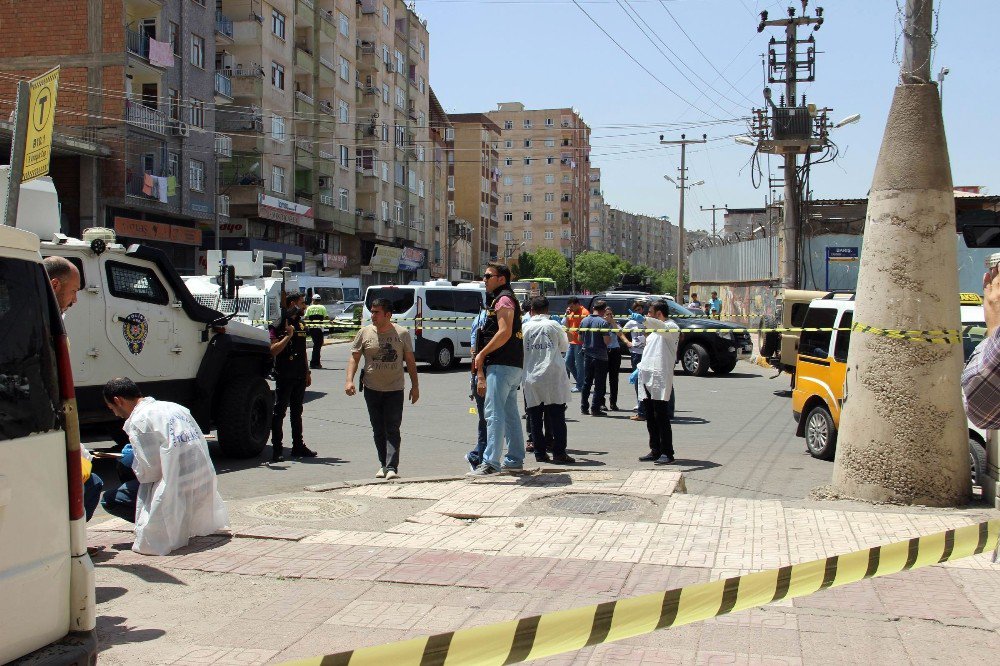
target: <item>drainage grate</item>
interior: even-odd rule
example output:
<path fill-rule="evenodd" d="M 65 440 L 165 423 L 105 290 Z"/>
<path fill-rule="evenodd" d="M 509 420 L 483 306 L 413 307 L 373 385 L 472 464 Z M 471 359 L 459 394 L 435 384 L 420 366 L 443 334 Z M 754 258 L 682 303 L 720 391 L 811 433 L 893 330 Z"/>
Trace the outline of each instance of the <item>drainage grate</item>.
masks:
<path fill-rule="evenodd" d="M 313 498 L 291 498 L 260 503 L 251 509 L 251 513 L 261 517 L 297 521 L 309 521 L 343 517 L 358 515 L 363 510 L 360 505 L 341 499 Z"/>
<path fill-rule="evenodd" d="M 548 500 L 548 504 L 552 507 L 560 510 L 589 515 L 635 511 L 641 508 L 640 504 L 634 500 L 623 496 L 579 493 L 559 496 Z"/>

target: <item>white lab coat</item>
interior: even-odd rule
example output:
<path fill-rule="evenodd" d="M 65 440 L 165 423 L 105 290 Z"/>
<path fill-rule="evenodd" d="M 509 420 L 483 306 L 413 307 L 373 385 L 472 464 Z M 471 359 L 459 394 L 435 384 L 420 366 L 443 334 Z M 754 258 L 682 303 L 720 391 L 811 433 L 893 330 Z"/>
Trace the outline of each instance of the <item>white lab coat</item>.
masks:
<path fill-rule="evenodd" d="M 659 329 L 647 334 L 641 361 L 637 365 L 638 370 L 639 396 L 640 400 L 645 399 L 647 390 L 652 400 L 668 401 L 671 394 L 679 340 L 679 327 L 671 321 L 661 321 L 652 317 L 647 317 L 641 326 L 647 329 Z"/>
<path fill-rule="evenodd" d="M 566 365 L 563 357 L 568 350 L 569 345 L 566 333 L 562 326 L 547 315 L 536 315 L 523 325 L 522 334 L 524 349 L 523 377 L 522 386 L 526 407 L 530 408 L 543 404 L 566 404 L 569 399 L 569 386 L 566 375 Z"/>
<path fill-rule="evenodd" d="M 207 535 L 229 526 L 228 512 L 217 489 L 217 480 L 204 435 L 187 409 L 174 403 L 161 402 L 147 396 L 139 402 L 124 426 L 134 450 L 133 470 L 140 484 L 136 509 L 136 536 L 132 550 L 143 554 L 164 555 L 188 544 L 190 537 Z"/>

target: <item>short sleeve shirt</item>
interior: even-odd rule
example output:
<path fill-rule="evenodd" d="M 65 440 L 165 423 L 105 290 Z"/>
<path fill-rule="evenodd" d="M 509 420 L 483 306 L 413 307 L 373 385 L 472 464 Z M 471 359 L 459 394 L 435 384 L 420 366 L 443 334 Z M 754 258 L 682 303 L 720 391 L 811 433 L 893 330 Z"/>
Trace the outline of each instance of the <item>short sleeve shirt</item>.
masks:
<path fill-rule="evenodd" d="M 373 324 L 360 329 L 352 344 L 351 353 L 361 352 L 365 359 L 364 373 L 364 383 L 366 388 L 382 392 L 401 391 L 405 389 L 404 374 L 404 354 L 413 350 L 409 331 L 394 323 L 392 329 L 383 333 L 378 332 Z"/>
<path fill-rule="evenodd" d="M 580 332 L 584 352 L 588 355 L 595 358 L 606 360 L 608 359 L 608 346 L 604 340 L 604 335 L 611 335 L 611 326 L 603 317 L 596 315 L 590 315 L 581 322 L 580 328 L 585 329 L 601 329 L 599 330 L 585 330 Z"/>

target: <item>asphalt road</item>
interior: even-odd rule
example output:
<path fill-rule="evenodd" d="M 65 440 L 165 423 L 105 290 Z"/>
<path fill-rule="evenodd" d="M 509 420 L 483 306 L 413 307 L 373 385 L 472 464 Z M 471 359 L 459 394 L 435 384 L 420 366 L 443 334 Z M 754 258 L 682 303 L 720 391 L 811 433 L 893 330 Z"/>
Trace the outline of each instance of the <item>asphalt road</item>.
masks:
<path fill-rule="evenodd" d="M 805 451 L 804 441 L 794 435 L 787 376 L 770 379 L 771 372 L 742 361 L 731 375 L 698 377 L 680 375 L 676 378 L 677 408 L 673 429 L 678 469 L 686 474 L 689 492 L 746 498 L 800 500 L 814 487 L 830 482 L 833 464 L 813 459 Z M 348 344 L 325 346 L 322 370 L 313 371 L 313 384 L 306 394 L 304 425 L 306 445 L 320 453 L 317 458 L 270 465 L 270 446 L 255 460 L 227 460 L 212 446 L 223 498 L 240 499 L 298 491 L 308 485 L 373 477 L 378 465 L 363 396 L 346 397 L 343 390 Z M 400 474 L 408 477 L 461 474 L 469 470 L 463 457 L 475 442 L 476 416 L 469 413 L 469 366 L 466 361 L 456 370 L 439 373 L 420 363 L 420 399 L 416 405 L 405 405 Z M 629 421 L 630 412 L 612 412 L 609 418 L 581 416 L 578 402 L 568 408 L 569 449 L 579 467 L 641 469 L 650 464 L 636 460 L 648 451 L 645 423 Z M 620 376 L 620 407 L 631 409 L 635 404 L 625 370 Z M 107 462 L 99 462 L 95 470 L 109 481 L 115 477 Z M 286 447 L 291 441 L 286 417 Z M 529 453 L 525 466 L 536 464 Z"/>

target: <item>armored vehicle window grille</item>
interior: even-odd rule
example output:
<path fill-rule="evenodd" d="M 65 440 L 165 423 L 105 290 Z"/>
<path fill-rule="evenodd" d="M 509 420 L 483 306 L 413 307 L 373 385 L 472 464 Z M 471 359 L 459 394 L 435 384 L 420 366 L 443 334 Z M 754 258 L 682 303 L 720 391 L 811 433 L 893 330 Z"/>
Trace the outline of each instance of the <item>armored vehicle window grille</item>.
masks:
<path fill-rule="evenodd" d="M 160 282 L 154 271 L 148 267 L 131 265 L 109 261 L 106 266 L 111 294 L 115 297 L 164 305 L 168 303 L 168 295 L 165 288 Z"/>
<path fill-rule="evenodd" d="M 193 297 L 199 304 L 210 308 L 217 309 L 218 297 L 217 295 L 197 295 Z"/>
<path fill-rule="evenodd" d="M 241 315 L 248 315 L 252 306 L 256 303 L 260 305 L 262 311 L 263 309 L 263 299 L 242 298 L 238 298 L 238 308 L 237 313 Z M 216 309 L 227 314 L 233 312 L 234 303 L 234 299 L 221 299 Z"/>

